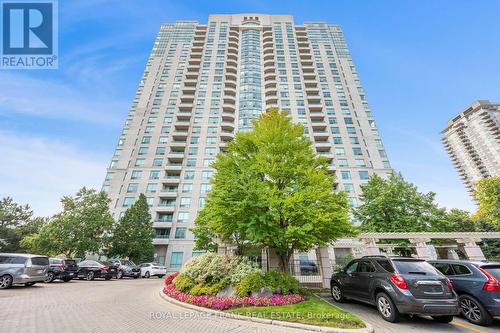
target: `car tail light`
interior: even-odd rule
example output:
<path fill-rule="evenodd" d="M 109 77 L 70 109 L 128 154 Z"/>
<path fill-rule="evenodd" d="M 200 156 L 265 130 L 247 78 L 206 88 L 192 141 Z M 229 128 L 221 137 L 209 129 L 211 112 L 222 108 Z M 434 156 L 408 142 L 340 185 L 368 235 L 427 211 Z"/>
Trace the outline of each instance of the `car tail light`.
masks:
<path fill-rule="evenodd" d="M 108 267 L 100 267 L 100 270 L 108 270 Z"/>
<path fill-rule="evenodd" d="M 450 291 L 453 290 L 453 285 L 450 279 L 448 278 L 445 279 L 446 283 L 446 284 L 450 290 Z"/>
<path fill-rule="evenodd" d="M 478 269 L 485 275 L 485 277 L 488 279 L 485 283 L 483 287 L 483 290 L 488 291 L 500 291 L 500 285 L 498 280 L 485 270 L 481 268 Z"/>
<path fill-rule="evenodd" d="M 408 289 L 407 283 L 406 282 L 402 276 L 395 274 L 390 276 L 390 280 L 400 289 Z"/>
<path fill-rule="evenodd" d="M 55 267 L 64 269 L 65 267 L 65 265 L 63 264 L 58 264 L 53 266 L 55 266 Z"/>

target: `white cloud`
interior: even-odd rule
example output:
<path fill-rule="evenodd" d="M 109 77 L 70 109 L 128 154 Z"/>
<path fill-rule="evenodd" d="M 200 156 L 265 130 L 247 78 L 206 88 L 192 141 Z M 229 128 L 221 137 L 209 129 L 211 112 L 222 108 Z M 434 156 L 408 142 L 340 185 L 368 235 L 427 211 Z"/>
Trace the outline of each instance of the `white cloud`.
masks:
<path fill-rule="evenodd" d="M 74 195 L 79 188 L 84 186 L 97 189 L 101 187 L 105 172 L 107 157 L 95 156 L 74 146 L 61 142 L 38 137 L 23 136 L 13 132 L 0 132 L 0 155 L 3 161 L 0 170 L 0 197 L 11 196 L 19 203 L 24 204 L 29 203 L 37 216 L 49 216 L 61 210 L 60 200 L 63 195 Z"/>
<path fill-rule="evenodd" d="M 120 126 L 123 120 L 124 110 L 127 110 L 127 102 L 89 93 L 66 84 L 60 83 L 54 80 L 33 78 L 25 75 L 7 73 L 3 72 L 0 81 L 0 115 L 6 116 L 14 113 L 21 113 L 40 117 L 77 120 L 93 123 Z"/>

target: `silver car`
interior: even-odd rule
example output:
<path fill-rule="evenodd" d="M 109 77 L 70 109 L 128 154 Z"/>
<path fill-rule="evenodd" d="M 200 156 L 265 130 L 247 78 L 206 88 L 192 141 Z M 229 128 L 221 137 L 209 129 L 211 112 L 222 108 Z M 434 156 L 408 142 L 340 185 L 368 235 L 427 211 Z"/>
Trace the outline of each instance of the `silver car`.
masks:
<path fill-rule="evenodd" d="M 31 286 L 37 282 L 42 282 L 46 280 L 48 271 L 49 261 L 48 257 L 39 255 L 11 253 L 0 253 L 0 289 L 5 289 L 9 288 L 14 284 L 23 284 L 27 286 Z"/>

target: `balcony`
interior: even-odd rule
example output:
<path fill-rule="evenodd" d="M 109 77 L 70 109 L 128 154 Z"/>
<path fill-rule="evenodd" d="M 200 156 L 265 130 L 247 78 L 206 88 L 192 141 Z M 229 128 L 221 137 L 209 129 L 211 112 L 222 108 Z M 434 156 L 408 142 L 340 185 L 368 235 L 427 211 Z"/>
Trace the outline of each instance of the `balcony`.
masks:
<path fill-rule="evenodd" d="M 234 130 L 235 126 L 233 121 L 222 121 L 221 124 L 221 128 L 225 130 Z"/>
<path fill-rule="evenodd" d="M 177 185 L 180 183 L 180 176 L 174 176 L 176 177 L 170 176 L 168 177 L 166 177 L 161 181 L 165 184 L 172 185 L 170 184 Z"/>
<path fill-rule="evenodd" d="M 236 110 L 236 108 L 234 104 L 232 104 L 224 103 L 223 106 L 223 111 L 226 112 L 235 112 Z"/>
<path fill-rule="evenodd" d="M 193 107 L 193 102 L 182 102 L 178 104 L 178 107 L 180 111 L 192 111 Z"/>
<path fill-rule="evenodd" d="M 235 135 L 233 131 L 223 130 L 220 133 L 221 140 L 228 140 L 234 139 Z"/>
<path fill-rule="evenodd" d="M 169 239 L 168 237 L 162 238 L 157 238 L 160 236 L 155 236 L 155 238 L 153 240 L 153 245 L 168 245 L 169 243 Z"/>
<path fill-rule="evenodd" d="M 183 168 L 182 163 L 170 163 L 166 165 L 165 168 L 166 171 L 181 171 Z"/>
<path fill-rule="evenodd" d="M 170 147 L 173 148 L 185 148 L 187 144 L 186 140 L 172 140 L 170 143 Z"/>

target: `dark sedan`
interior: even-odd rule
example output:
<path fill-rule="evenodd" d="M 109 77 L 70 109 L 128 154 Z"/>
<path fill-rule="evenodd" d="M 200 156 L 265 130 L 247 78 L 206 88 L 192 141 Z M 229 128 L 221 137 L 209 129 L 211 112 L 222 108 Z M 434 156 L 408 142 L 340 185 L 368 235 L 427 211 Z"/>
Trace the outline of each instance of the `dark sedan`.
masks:
<path fill-rule="evenodd" d="M 451 280 L 454 289 L 459 296 L 459 300 L 463 316 L 472 323 L 485 326 L 490 325 L 493 321 L 493 317 L 500 317 L 500 263 L 479 262 L 460 260 L 433 260 L 428 262 L 440 271 Z"/>
<path fill-rule="evenodd" d="M 85 279 L 90 281 L 96 278 L 104 278 L 105 280 L 109 280 L 112 278 L 117 276 L 118 268 L 114 265 L 110 263 L 104 261 L 84 260 L 78 264 L 79 269 L 77 275 L 79 279 Z"/>

